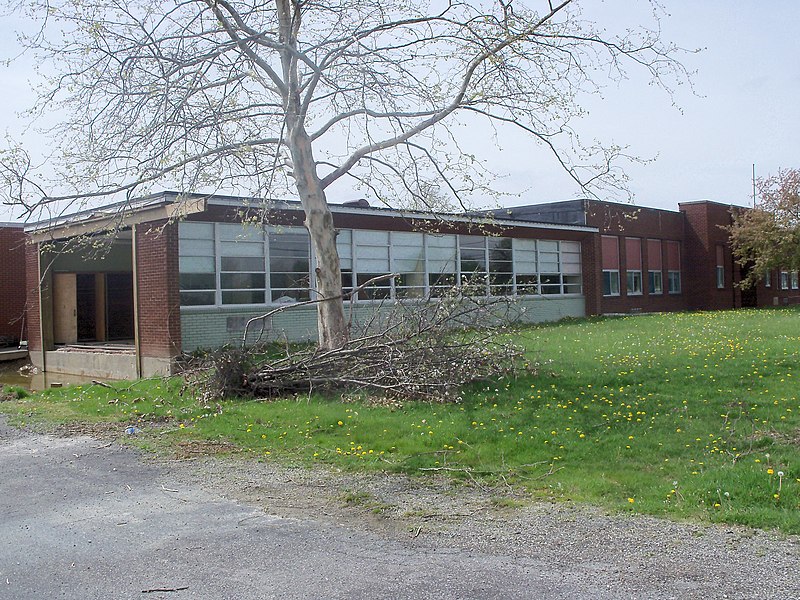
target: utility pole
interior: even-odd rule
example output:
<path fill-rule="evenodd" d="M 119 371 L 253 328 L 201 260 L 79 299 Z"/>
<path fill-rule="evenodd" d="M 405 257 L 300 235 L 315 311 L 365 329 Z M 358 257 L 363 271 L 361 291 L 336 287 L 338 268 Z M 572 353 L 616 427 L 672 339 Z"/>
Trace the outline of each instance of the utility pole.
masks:
<path fill-rule="evenodd" d="M 753 163 L 752 168 L 752 175 L 753 197 L 753 208 L 757 207 L 756 206 L 756 167 L 755 163 Z"/>

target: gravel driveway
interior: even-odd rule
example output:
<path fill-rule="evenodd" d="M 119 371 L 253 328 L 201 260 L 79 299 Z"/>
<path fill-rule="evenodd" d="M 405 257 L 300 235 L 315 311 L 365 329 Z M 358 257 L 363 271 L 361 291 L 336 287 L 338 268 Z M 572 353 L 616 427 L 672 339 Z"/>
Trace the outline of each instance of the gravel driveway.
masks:
<path fill-rule="evenodd" d="M 355 476 L 320 470 L 287 469 L 267 463 L 206 457 L 180 460 L 155 459 L 113 443 L 84 436 L 60 437 L 9 428 L 0 417 L 0 598 L 209 598 L 252 599 L 277 598 L 551 598 L 590 599 L 711 598 L 800 599 L 800 538 L 735 527 L 677 523 L 632 515 L 609 516 L 597 510 L 566 505 L 538 504 L 522 508 L 499 508 L 492 502 L 493 492 L 435 481 L 426 484 L 395 476 Z"/>

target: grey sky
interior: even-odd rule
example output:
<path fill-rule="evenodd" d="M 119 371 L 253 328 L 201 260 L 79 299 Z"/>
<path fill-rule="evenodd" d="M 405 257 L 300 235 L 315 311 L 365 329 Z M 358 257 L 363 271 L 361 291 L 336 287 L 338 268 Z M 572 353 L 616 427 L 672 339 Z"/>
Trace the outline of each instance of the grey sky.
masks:
<path fill-rule="evenodd" d="M 704 48 L 700 54 L 687 54 L 682 62 L 694 73 L 695 96 L 686 85 L 677 89 L 674 98 L 677 109 L 663 92 L 647 85 L 647 80 L 633 72 L 630 80 L 605 90 L 602 98 L 588 98 L 589 116 L 575 127 L 586 141 L 595 138 L 628 146 L 631 154 L 656 160 L 645 165 L 631 164 L 625 167 L 637 205 L 676 209 L 677 202 L 704 198 L 732 204 L 746 204 L 752 201 L 752 163 L 760 176 L 774 173 L 781 167 L 797 167 L 800 133 L 800 37 L 796 32 L 800 19 L 800 1 L 786 0 L 769 2 L 721 0 L 663 0 L 664 7 L 671 16 L 662 20 L 664 37 L 687 49 Z M 499 140 L 501 148 L 486 155 L 488 169 L 506 176 L 499 181 L 502 190 L 521 194 L 502 201 L 508 205 L 567 199 L 580 195 L 578 189 L 545 152 L 513 136 Z M 18 136 L 22 133 L 14 113 L 31 102 L 27 82 L 31 75 L 31 65 L 22 60 L 0 69 L 4 86 L 0 115 L 0 130 Z M 584 15 L 613 30 L 630 19 L 630 0 L 594 0 L 582 2 Z M 0 60 L 15 55 L 14 20 L 0 19 Z M 44 147 L 34 133 L 25 133 L 24 142 L 35 147 Z M 351 195 L 347 189 L 330 190 L 334 202 Z M 15 215 L 6 207 L 0 207 L 0 220 L 12 220 Z"/>

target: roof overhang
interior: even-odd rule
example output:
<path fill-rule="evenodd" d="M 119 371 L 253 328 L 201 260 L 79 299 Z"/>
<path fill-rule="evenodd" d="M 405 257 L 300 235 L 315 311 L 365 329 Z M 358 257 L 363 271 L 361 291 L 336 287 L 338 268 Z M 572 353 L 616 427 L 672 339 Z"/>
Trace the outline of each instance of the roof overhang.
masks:
<path fill-rule="evenodd" d="M 180 219 L 188 215 L 204 211 L 206 207 L 206 197 L 184 197 L 171 194 L 163 194 L 140 202 L 112 205 L 56 219 L 41 222 L 27 226 L 25 230 L 33 242 L 37 243 L 81 236 L 92 236 L 127 229 L 134 225 L 161 220 L 173 220 Z"/>

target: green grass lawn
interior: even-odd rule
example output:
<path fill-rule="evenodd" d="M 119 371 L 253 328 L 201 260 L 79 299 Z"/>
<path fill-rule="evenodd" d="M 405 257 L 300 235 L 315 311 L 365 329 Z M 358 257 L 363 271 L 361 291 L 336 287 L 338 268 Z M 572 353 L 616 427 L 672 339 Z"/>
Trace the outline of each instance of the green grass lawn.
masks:
<path fill-rule="evenodd" d="M 146 445 L 187 445 L 208 440 L 226 442 L 243 454 L 294 463 L 320 462 L 346 468 L 423 474 L 436 472 L 493 483 L 503 480 L 525 487 L 534 497 L 590 503 L 613 509 L 748 525 L 800 534 L 800 310 L 776 309 L 661 315 L 579 321 L 516 330 L 510 337 L 525 348 L 537 374 L 467 388 L 460 404 L 405 403 L 401 406 L 376 406 L 314 397 L 265 402 L 232 400 L 206 408 L 180 390 L 180 380 L 124 382 L 109 390 L 95 385 L 58 389 L 0 404 L 18 420 L 98 420 L 119 423 L 120 435 L 129 423 L 143 430 L 133 438 Z"/>

